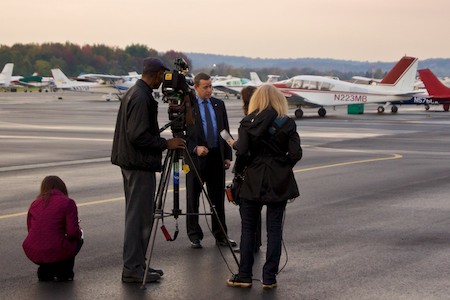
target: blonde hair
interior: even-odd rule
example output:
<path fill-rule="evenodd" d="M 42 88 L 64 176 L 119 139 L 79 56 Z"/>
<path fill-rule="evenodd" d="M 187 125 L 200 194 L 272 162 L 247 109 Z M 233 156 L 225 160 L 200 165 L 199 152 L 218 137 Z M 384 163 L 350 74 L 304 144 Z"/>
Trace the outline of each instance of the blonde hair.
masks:
<path fill-rule="evenodd" d="M 256 111 L 258 115 L 262 111 L 268 108 L 274 109 L 277 113 L 279 118 L 284 117 L 288 112 L 288 104 L 286 99 L 279 89 L 270 84 L 263 84 L 254 92 L 250 100 L 248 111 L 249 114 Z"/>

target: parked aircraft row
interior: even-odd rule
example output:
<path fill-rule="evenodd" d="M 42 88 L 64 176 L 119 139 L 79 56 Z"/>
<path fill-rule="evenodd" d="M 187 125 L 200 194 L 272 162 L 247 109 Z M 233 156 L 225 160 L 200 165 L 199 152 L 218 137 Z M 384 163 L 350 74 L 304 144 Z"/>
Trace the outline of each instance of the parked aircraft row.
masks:
<path fill-rule="evenodd" d="M 52 69 L 51 71 L 54 79 L 54 83 L 57 89 L 65 90 L 82 91 L 94 93 L 106 94 L 106 100 L 108 101 L 112 99 L 114 95 L 120 95 L 134 84 L 141 76 L 135 72 L 130 73 L 127 75 L 120 76 L 103 74 L 85 74 L 78 78 L 79 80 L 71 80 L 59 69 Z"/>
<path fill-rule="evenodd" d="M 318 108 L 318 115 L 323 118 L 326 114 L 326 107 L 331 107 L 354 104 L 379 103 L 377 111 L 383 113 L 386 107 L 391 106 L 391 112 L 396 113 L 400 104 L 424 104 L 428 109 L 430 104 L 442 104 L 445 111 L 449 111 L 449 103 L 445 102 L 450 98 L 449 90 L 443 96 L 444 89 L 439 89 L 435 92 L 430 92 L 429 87 L 438 83 L 445 87 L 435 76 L 434 83 L 430 83 L 429 75 L 423 70 L 418 71 L 423 79 L 426 89 L 418 89 L 418 84 L 416 78 L 418 58 L 405 56 L 393 67 L 383 79 L 375 80 L 362 77 L 353 78 L 364 83 L 342 81 L 337 78 L 332 78 L 324 76 L 300 75 L 281 81 L 275 80 L 271 83 L 281 90 L 286 97 L 291 108 L 295 108 L 295 116 L 300 119 L 303 115 L 303 108 Z M 246 85 L 251 84 L 258 85 L 263 83 L 258 79 L 239 85 L 236 79 L 234 84 L 227 84 L 219 88 L 237 93 Z M 440 96 L 435 96 L 438 90 Z"/>
<path fill-rule="evenodd" d="M 295 109 L 295 116 L 300 119 L 303 115 L 303 108 L 318 107 L 318 115 L 323 118 L 326 114 L 326 107 L 330 107 L 354 104 L 379 103 L 377 111 L 382 114 L 387 106 L 391 106 L 391 112 L 396 113 L 398 109 L 397 105 L 406 104 L 423 104 L 427 106 L 431 104 L 442 104 L 445 111 L 449 111 L 450 101 L 450 88 L 444 85 L 429 69 L 417 70 L 418 58 L 405 56 L 399 60 L 383 79 L 378 80 L 354 76 L 355 82 L 342 81 L 337 78 L 332 78 L 323 76 L 299 75 L 286 80 L 279 81 L 279 75 L 269 75 L 266 83 L 272 84 L 281 90 L 286 97 L 290 107 Z M 71 80 L 59 69 L 51 69 L 53 77 L 41 77 L 36 74 L 27 77 L 21 76 L 12 76 L 14 64 L 7 63 L 0 74 L 0 87 L 8 87 L 11 83 L 27 86 L 43 87 L 52 83 L 57 89 L 94 92 L 106 94 L 107 101 L 111 99 L 113 94 L 121 94 L 133 85 L 141 76 L 135 72 L 131 72 L 127 75 L 89 74 L 80 75 L 76 80 Z M 227 76 L 213 76 L 213 88 L 222 92 L 239 96 L 243 87 L 250 85 L 257 86 L 263 84 L 256 72 L 250 72 L 250 79 Z M 417 71 L 426 89 L 418 89 L 416 78 Z"/>

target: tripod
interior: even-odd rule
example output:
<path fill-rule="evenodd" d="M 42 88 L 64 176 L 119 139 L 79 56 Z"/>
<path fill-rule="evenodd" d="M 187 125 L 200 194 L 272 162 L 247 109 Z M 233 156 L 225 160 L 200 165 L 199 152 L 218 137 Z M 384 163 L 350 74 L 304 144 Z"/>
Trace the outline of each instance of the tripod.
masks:
<path fill-rule="evenodd" d="M 148 247 L 149 249 L 149 253 L 143 279 L 142 288 L 145 288 L 145 284 L 149 269 L 153 252 L 157 229 L 160 221 L 166 216 L 174 216 L 175 220 L 181 215 L 192 215 L 190 214 L 183 214 L 179 206 L 179 187 L 180 165 L 180 160 L 182 160 L 184 153 L 184 158 L 188 158 L 192 169 L 190 172 L 194 172 L 194 174 L 199 181 L 202 187 L 202 191 L 206 198 L 210 206 L 212 213 L 205 213 L 201 215 L 211 215 L 216 218 L 222 232 L 226 238 L 230 250 L 237 265 L 239 266 L 239 262 L 234 252 L 223 225 L 220 220 L 215 207 L 206 191 L 200 176 L 193 162 L 191 155 L 184 149 L 177 149 L 173 150 L 169 150 L 165 158 L 158 188 L 155 200 L 154 217 L 150 239 Z M 170 175 L 173 167 L 173 208 L 171 213 L 165 213 L 164 209 L 169 183 Z M 167 241 L 173 241 L 177 238 L 178 232 L 178 226 L 177 224 L 173 240 L 170 236 L 164 226 L 161 227 L 165 236 Z"/>

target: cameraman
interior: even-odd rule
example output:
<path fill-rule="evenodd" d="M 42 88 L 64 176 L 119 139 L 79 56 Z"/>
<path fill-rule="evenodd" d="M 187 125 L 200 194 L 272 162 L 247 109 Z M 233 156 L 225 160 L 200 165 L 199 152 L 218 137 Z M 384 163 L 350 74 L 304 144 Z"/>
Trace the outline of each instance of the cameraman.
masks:
<path fill-rule="evenodd" d="M 159 58 L 146 58 L 143 62 L 142 78 L 137 81 L 134 86 L 130 88 L 121 100 L 115 130 L 111 158 L 111 162 L 121 168 L 123 179 L 126 205 L 123 256 L 123 263 L 122 282 L 143 282 L 145 267 L 145 257 L 152 229 L 154 209 L 154 201 L 156 186 L 155 172 L 160 172 L 162 168 L 162 152 L 166 149 L 184 149 L 184 140 L 179 138 L 165 139 L 160 137 L 159 128 L 157 119 L 158 109 L 158 104 L 151 93 L 160 86 L 163 80 L 164 71 L 169 70 Z M 156 282 L 163 274 L 162 270 L 150 269 L 149 273 L 146 278 L 148 282 Z"/>

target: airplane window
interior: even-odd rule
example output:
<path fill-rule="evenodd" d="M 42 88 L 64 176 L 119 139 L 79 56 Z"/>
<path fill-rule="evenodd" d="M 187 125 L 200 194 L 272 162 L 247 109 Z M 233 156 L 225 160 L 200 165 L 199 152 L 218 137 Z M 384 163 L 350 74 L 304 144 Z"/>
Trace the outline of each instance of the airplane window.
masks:
<path fill-rule="evenodd" d="M 292 79 L 287 81 L 286 80 L 285 84 L 288 88 L 292 88 L 293 86 L 293 80 Z"/>
<path fill-rule="evenodd" d="M 322 82 L 321 90 L 325 90 L 327 91 L 331 90 L 332 86 L 330 83 L 324 82 L 323 84 Z"/>
<path fill-rule="evenodd" d="M 304 84 L 303 88 L 306 89 L 315 89 L 315 83 L 310 81 L 305 81 Z"/>

